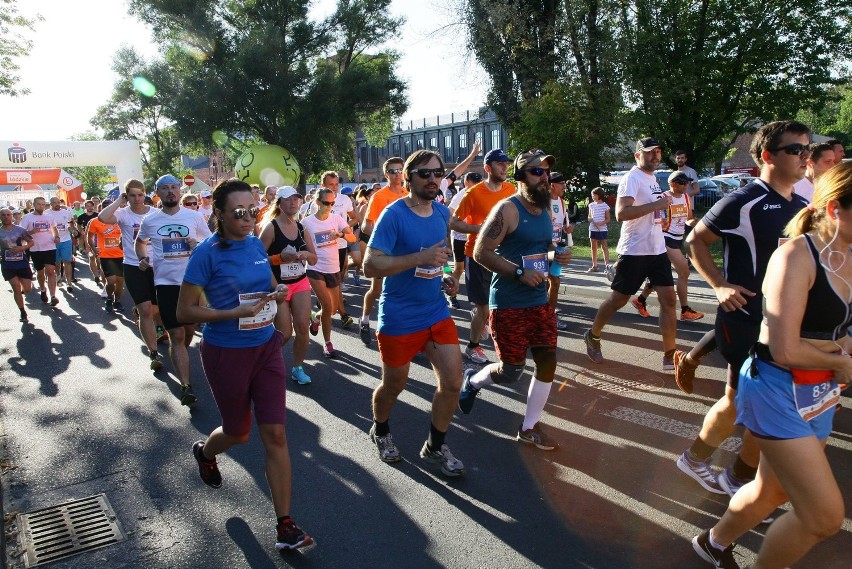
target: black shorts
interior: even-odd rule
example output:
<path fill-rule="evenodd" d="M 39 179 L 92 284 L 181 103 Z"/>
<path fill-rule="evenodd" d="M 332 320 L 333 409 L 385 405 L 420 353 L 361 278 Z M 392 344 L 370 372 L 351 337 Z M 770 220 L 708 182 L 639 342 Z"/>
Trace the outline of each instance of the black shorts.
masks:
<path fill-rule="evenodd" d="M 646 277 L 653 286 L 674 286 L 671 263 L 666 253 L 656 255 L 619 255 L 617 263 L 615 276 L 610 289 L 630 297 L 642 286 Z"/>
<path fill-rule="evenodd" d="M 342 273 L 343 269 L 345 266 L 348 254 L 348 247 L 338 249 L 340 272 Z"/>
<path fill-rule="evenodd" d="M 489 292 L 492 276 L 492 272 L 488 270 L 479 264 L 471 257 L 467 257 L 465 263 L 465 275 L 468 300 L 475 305 L 480 306 L 489 304 Z"/>
<path fill-rule="evenodd" d="M 176 316 L 176 311 L 180 289 L 180 285 L 158 285 L 155 287 L 158 306 L 163 325 L 166 329 L 170 330 L 182 327 L 184 323 L 179 322 Z"/>
<path fill-rule="evenodd" d="M 309 279 L 317 280 L 321 280 L 325 282 L 327 288 L 335 288 L 340 286 L 341 280 L 341 273 L 335 273 L 331 274 L 323 273 L 308 269 L 306 273 Z"/>
<path fill-rule="evenodd" d="M 42 270 L 47 265 L 56 266 L 56 249 L 46 251 L 30 251 L 29 254 L 33 264 L 34 268 L 38 271 Z"/>
<path fill-rule="evenodd" d="M 158 304 L 154 282 L 153 272 L 150 268 L 145 271 L 140 270 L 138 266 L 123 264 L 123 274 L 125 281 L 125 285 L 133 300 L 136 305 L 146 302 L 150 302 L 154 305 Z"/>
<path fill-rule="evenodd" d="M 715 336 L 718 349 L 735 373 L 728 374 L 730 386 L 734 390 L 738 389 L 738 378 L 740 369 L 748 357 L 752 346 L 759 340 L 760 321 L 754 322 L 735 316 L 718 308 L 715 324 Z"/>
<path fill-rule="evenodd" d="M 33 280 L 33 274 L 31 268 L 28 266 L 20 268 L 10 268 L 2 267 L 2 274 L 3 278 L 7 281 L 11 281 L 13 278 L 17 278 L 27 280 Z"/>
<path fill-rule="evenodd" d="M 101 268 L 105 276 L 109 277 L 112 276 L 123 278 L 123 257 L 118 258 L 101 258 Z"/>
<path fill-rule="evenodd" d="M 363 228 L 360 232 L 359 237 L 360 240 L 365 243 L 368 243 L 370 238 L 370 234 L 366 234 L 363 230 Z"/>
<path fill-rule="evenodd" d="M 682 251 L 683 239 L 672 238 L 668 236 L 664 236 L 665 244 L 668 249 L 674 249 Z"/>
<path fill-rule="evenodd" d="M 466 257 L 465 252 L 465 248 L 466 240 L 461 240 L 453 239 L 453 258 L 454 262 L 459 263 L 464 263 Z"/>

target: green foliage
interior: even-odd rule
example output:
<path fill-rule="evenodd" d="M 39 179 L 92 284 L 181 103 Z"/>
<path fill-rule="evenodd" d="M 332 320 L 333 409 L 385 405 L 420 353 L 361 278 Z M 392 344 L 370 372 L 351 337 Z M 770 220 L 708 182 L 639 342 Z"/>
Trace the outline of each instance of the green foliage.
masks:
<path fill-rule="evenodd" d="M 21 67 L 17 60 L 26 55 L 32 46 L 32 41 L 21 34 L 20 30 L 34 30 L 35 23 L 44 19 L 39 15 L 29 19 L 18 14 L 17 0 L 0 0 L 0 67 L 3 71 L 0 75 L 0 94 L 14 97 L 28 94 L 30 90 L 17 86 L 20 79 L 17 73 Z"/>

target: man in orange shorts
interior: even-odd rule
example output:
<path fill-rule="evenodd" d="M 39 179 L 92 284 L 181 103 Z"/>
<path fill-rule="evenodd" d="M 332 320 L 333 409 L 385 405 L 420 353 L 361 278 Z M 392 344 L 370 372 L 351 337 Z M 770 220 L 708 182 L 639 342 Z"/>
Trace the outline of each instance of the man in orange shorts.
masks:
<path fill-rule="evenodd" d="M 452 454 L 444 441 L 457 404 L 461 386 L 462 366 L 457 331 L 442 292 L 443 268 L 452 252 L 447 243 L 449 211 L 446 206 L 434 201 L 439 192 L 445 168 L 438 154 L 428 150 L 419 150 L 410 155 L 401 168 L 410 194 L 387 206 L 375 226 L 364 258 L 364 275 L 370 277 L 385 277 L 379 308 L 377 335 L 382 365 L 382 382 L 374 391 L 372 400 L 374 421 L 370 434 L 382 461 L 393 464 L 401 459 L 390 432 L 389 417 L 396 400 L 406 385 L 411 360 L 421 351 L 428 358 L 436 372 L 437 388 L 432 403 L 432 417 L 429 435 L 420 452 L 421 458 L 440 467 L 444 476 L 457 477 L 464 473 L 463 463 Z M 459 282 L 449 275 L 444 286 L 448 294 L 455 294 Z"/>

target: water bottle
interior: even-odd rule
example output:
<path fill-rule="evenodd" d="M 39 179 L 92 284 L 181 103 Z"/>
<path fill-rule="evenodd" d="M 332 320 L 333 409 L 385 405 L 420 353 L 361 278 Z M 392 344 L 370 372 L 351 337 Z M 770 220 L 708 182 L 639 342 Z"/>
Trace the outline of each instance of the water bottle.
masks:
<path fill-rule="evenodd" d="M 560 239 L 556 247 L 556 253 L 562 253 L 568 250 L 573 243 L 570 234 L 567 234 L 563 231 L 560 236 Z M 550 265 L 549 270 L 549 275 L 556 277 L 561 277 L 563 266 L 554 260 Z"/>

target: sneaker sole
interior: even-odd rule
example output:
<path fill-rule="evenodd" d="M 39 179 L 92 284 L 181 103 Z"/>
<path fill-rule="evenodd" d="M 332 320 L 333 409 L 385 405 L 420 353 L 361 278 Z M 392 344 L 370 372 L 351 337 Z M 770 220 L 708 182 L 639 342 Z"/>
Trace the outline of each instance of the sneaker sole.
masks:
<path fill-rule="evenodd" d="M 440 470 L 445 476 L 454 478 L 462 476 L 464 473 L 464 469 L 460 470 L 450 470 L 446 468 L 441 459 L 434 459 L 426 455 L 425 456 L 421 451 L 420 458 L 429 463 L 433 465 L 440 465 Z"/>
<path fill-rule="evenodd" d="M 282 551 L 294 550 L 303 547 L 313 544 L 312 538 L 305 533 L 305 538 L 295 544 L 288 544 L 284 543 L 276 542 L 275 547 L 277 550 Z"/>
<path fill-rule="evenodd" d="M 541 450 L 548 451 L 552 451 L 557 449 L 559 445 L 553 444 L 555 445 L 543 445 L 534 441 L 530 440 L 524 438 L 517 434 L 516 439 L 517 441 L 534 446 Z"/>
<path fill-rule="evenodd" d="M 675 465 L 685 474 L 697 482 L 706 490 L 714 494 L 725 495 L 725 491 L 719 488 L 715 488 L 711 487 L 703 480 L 687 465 L 679 457 Z"/>

